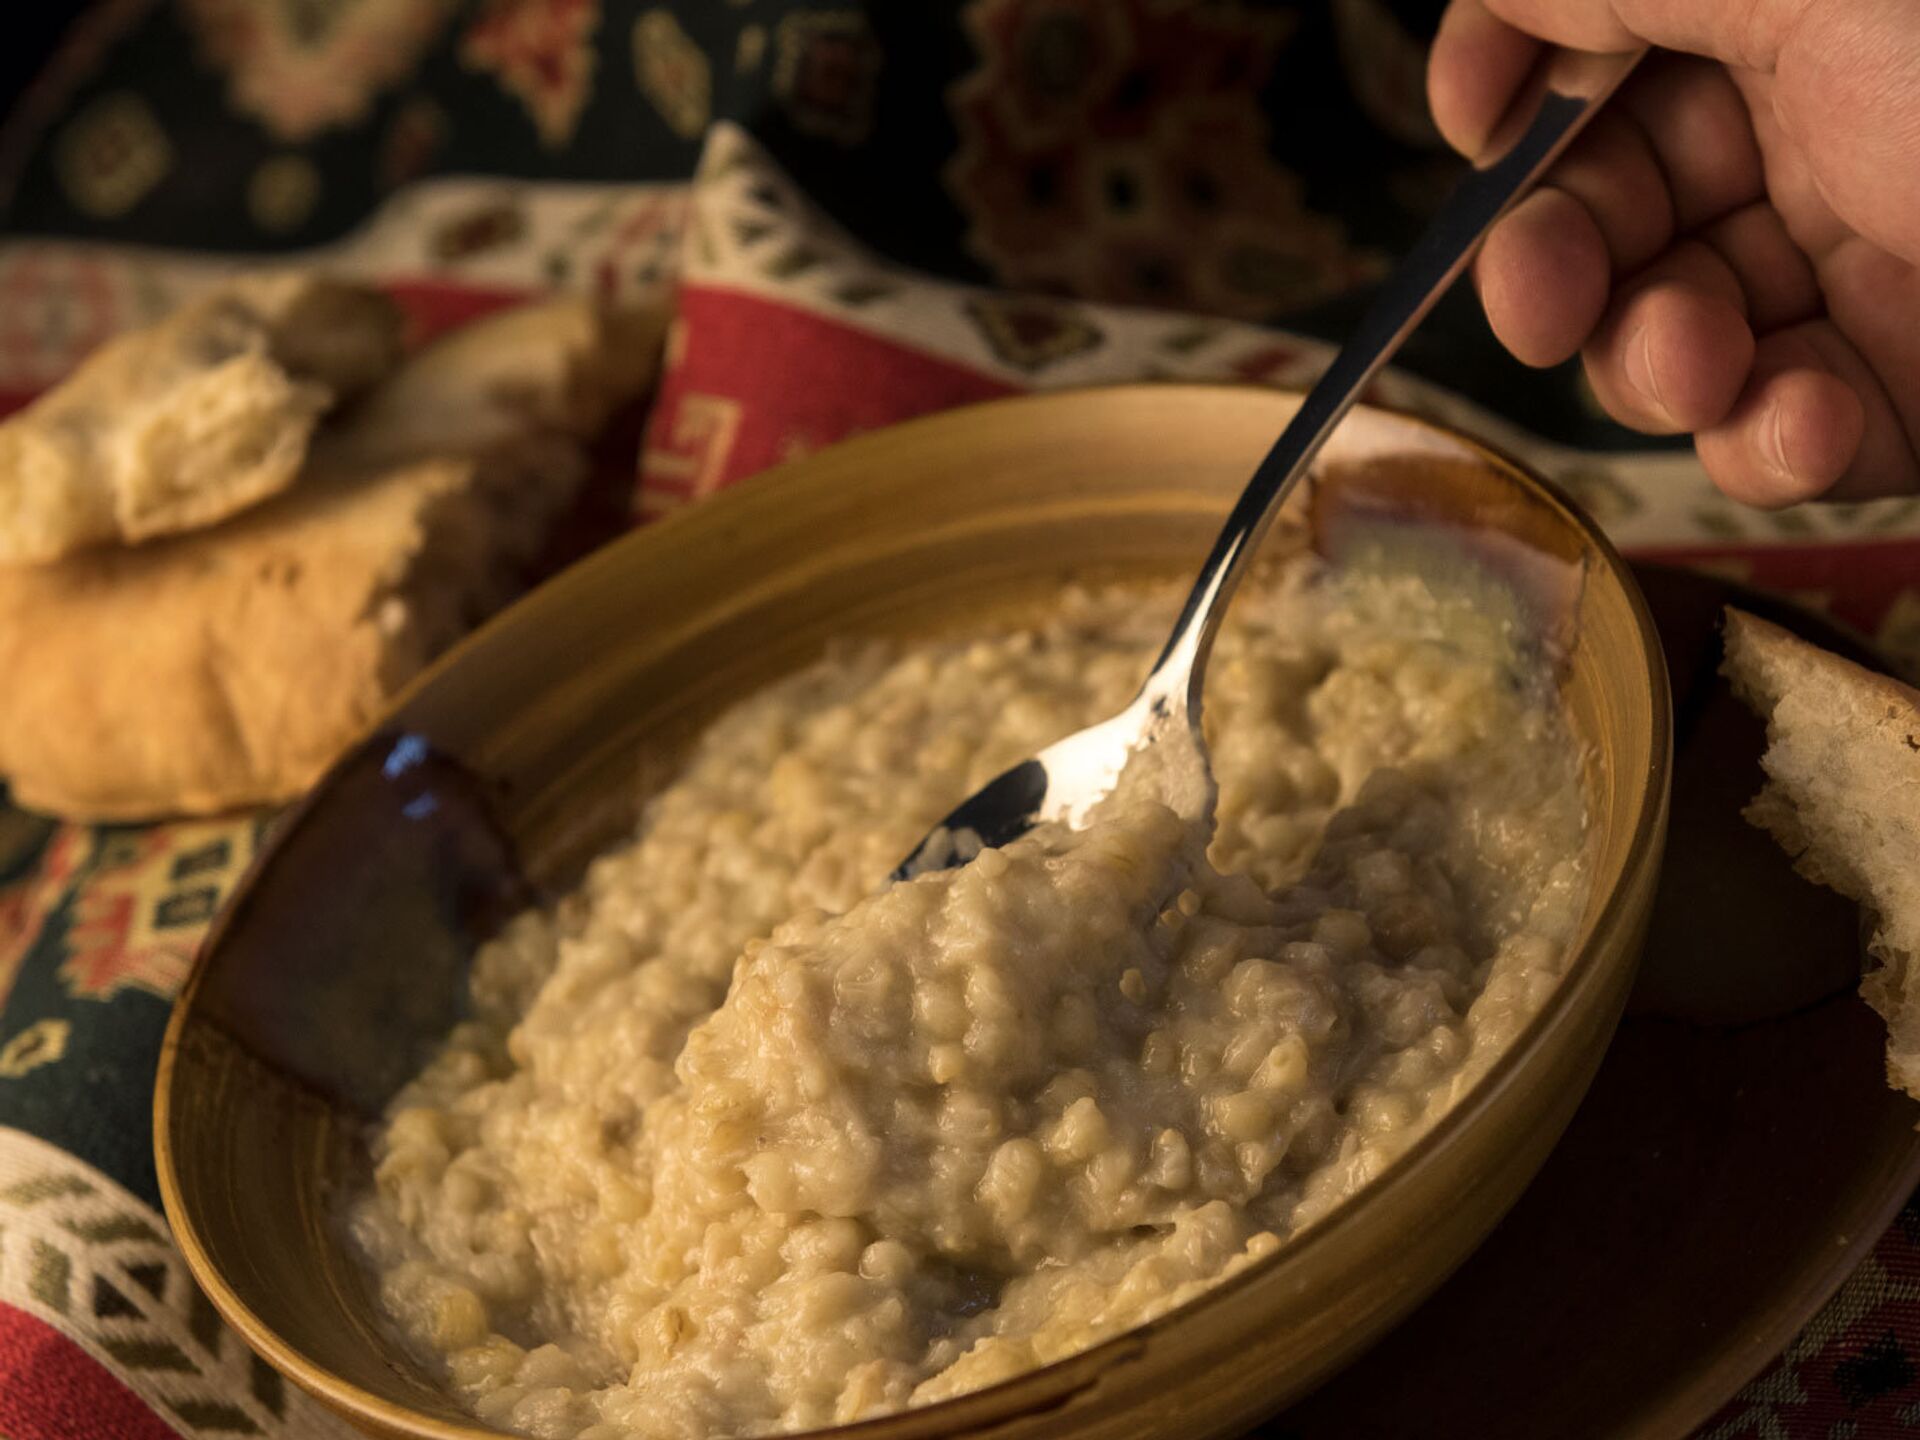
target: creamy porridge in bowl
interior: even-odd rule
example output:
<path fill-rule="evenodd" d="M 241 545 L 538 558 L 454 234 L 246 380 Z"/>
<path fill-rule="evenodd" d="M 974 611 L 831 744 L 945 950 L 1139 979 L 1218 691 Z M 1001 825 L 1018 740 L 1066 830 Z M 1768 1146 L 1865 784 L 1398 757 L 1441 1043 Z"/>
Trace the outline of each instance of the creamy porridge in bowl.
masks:
<path fill-rule="evenodd" d="M 1623 1000 L 1664 810 L 1664 691 L 1645 650 L 1603 664 L 1592 632 L 1648 643 L 1610 552 L 1584 556 L 1583 628 L 1573 637 L 1539 623 L 1517 569 L 1328 562 L 1298 547 L 1246 585 L 1212 659 L 1206 718 L 1219 796 L 1211 827 L 1170 809 L 1158 776 L 1139 766 L 1079 830 L 1047 826 L 962 868 L 883 888 L 886 872 L 957 796 L 1129 696 L 1178 602 L 1173 582 L 1142 578 L 1072 582 L 1019 613 L 895 626 L 820 605 L 825 647 L 712 711 L 649 789 L 637 821 L 549 902 L 522 907 L 471 959 L 451 1030 L 409 1020 L 420 1042 L 352 1100 L 261 1122 L 313 1172 L 291 1204 L 332 1239 L 319 1300 L 263 1291 L 189 1223 L 182 1243 L 223 1310 L 276 1362 L 354 1416 L 396 1434 L 715 1440 L 878 1421 L 877 1435 L 1213 1434 L 1298 1391 L 1417 1299 L 1511 1201 L 1570 1113 Z M 181 1040 L 161 1079 L 162 1134 L 180 1135 L 179 1074 L 232 1068 L 211 1032 L 236 1030 L 234 986 L 215 973 L 200 1046 Z M 1141 466 L 1136 540 L 1106 542 L 1121 573 L 1176 526 Z M 312 1303 L 356 1318 L 291 1348 L 257 1307 Z M 774 629 L 804 608 L 770 585 L 735 608 Z M 207 964 L 242 951 L 265 922 L 240 909 Z M 945 544 L 936 515 L 897 521 L 906 548 Z M 1537 497 L 1513 535 L 1573 524 Z M 163 1157 L 170 1211 L 192 1217 L 176 1166 Z M 529 703 L 505 747 L 553 723 Z M 213 1108 L 278 1105 L 224 1085 Z M 464 709 L 450 701 L 414 712 L 429 731 Z M 1394 441 L 1420 427 L 1362 412 Z M 285 1065 L 324 1096 L 312 1059 Z M 1477 458 L 1503 495 L 1526 487 Z M 692 628 L 683 657 L 723 632 Z"/>
<path fill-rule="evenodd" d="M 1459 594 L 1410 576 L 1334 576 L 1304 557 L 1244 596 L 1215 656 L 1208 716 L 1221 796 L 1213 841 L 1131 775 L 1080 831 L 1049 827 L 955 869 L 875 892 L 875 879 L 959 793 L 1126 699 L 1178 597 L 1169 587 L 1067 591 L 1042 624 L 933 643 L 853 645 L 734 707 L 703 734 L 681 774 L 649 800 L 634 840 L 597 861 L 574 896 L 517 918 L 474 964 L 472 1017 L 391 1105 L 375 1137 L 376 1183 L 354 1214 L 390 1314 L 483 1420 L 548 1440 L 744 1436 L 845 1422 L 974 1389 L 1055 1360 L 1159 1314 L 1260 1258 L 1353 1194 L 1452 1104 L 1536 1010 L 1564 967 L 1589 885 L 1580 757 L 1535 641 Z"/>

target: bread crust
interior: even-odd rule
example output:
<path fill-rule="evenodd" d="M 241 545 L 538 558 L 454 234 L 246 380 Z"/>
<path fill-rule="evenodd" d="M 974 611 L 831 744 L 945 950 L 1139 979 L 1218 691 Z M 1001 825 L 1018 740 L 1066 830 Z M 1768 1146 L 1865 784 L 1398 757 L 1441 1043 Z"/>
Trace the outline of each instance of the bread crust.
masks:
<path fill-rule="evenodd" d="M 152 325 L 114 338 L 95 351 L 62 383 L 0 425 L 0 565 L 44 564 L 106 542 L 133 544 L 215 523 L 286 489 L 299 473 L 313 428 L 331 406 L 380 379 L 398 361 L 401 323 L 397 308 L 377 292 L 306 274 L 245 277 L 227 284 Z"/>
<path fill-rule="evenodd" d="M 537 304 L 479 321 L 412 359 L 337 425 L 322 428 L 306 451 L 296 485 L 217 524 L 130 547 L 100 546 L 49 565 L 0 568 L 0 668 L 10 691 L 0 710 L 0 768 L 20 805 L 77 819 L 125 821 L 217 812 L 294 798 L 379 718 L 391 696 L 467 628 L 508 599 L 587 472 L 584 441 L 650 378 L 653 358 L 614 349 L 624 331 L 581 300 Z"/>
<path fill-rule="evenodd" d="M 1862 977 L 1861 993 L 1887 1023 L 1889 1082 L 1920 1099 L 1920 956 L 1913 938 L 1920 935 L 1920 692 L 1814 646 L 1780 626 L 1731 608 L 1725 626 L 1726 672 L 1737 694 L 1767 722 L 1766 783 L 1744 814 L 1776 839 L 1804 876 L 1859 902 L 1869 916 L 1871 965 Z"/>
<path fill-rule="evenodd" d="M 160 812 L 205 813 L 292 797 L 372 721 L 384 696 L 383 604 L 404 605 L 404 572 L 430 539 L 432 506 L 471 483 L 471 461 L 439 460 L 359 475 L 343 472 L 308 477 L 297 492 L 219 528 L 132 549 L 97 549 L 59 566 L 0 570 L 0 671 L 10 676 L 11 699 L 0 715 L 0 756 L 18 804 L 87 820 L 135 820 Z"/>
<path fill-rule="evenodd" d="M 617 407 L 645 390 L 655 371 L 666 312 L 660 308 L 603 309 L 579 296 L 562 296 L 503 310 L 442 337 L 356 406 L 351 425 L 329 440 L 330 453 L 363 464 L 389 463 L 394 457 L 436 453 L 485 453 L 517 444 L 529 433 L 559 434 L 590 441 Z"/>

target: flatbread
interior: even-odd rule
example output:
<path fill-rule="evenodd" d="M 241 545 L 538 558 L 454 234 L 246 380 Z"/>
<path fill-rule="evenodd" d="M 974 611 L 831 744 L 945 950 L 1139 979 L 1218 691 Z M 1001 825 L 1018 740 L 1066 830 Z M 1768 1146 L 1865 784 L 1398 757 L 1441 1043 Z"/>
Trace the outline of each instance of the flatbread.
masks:
<path fill-rule="evenodd" d="M 581 297 L 565 295 L 501 311 L 442 337 L 355 408 L 351 425 L 329 441 L 333 455 L 363 463 L 387 463 L 396 457 L 445 452 L 483 454 L 532 432 L 558 433 L 591 440 L 617 407 L 647 388 L 656 369 L 666 312 L 664 306 L 604 309 Z"/>
<path fill-rule="evenodd" d="M 7 676 L 8 702 L 0 717 L 0 758 L 21 806 L 79 818 L 128 821 L 166 813 L 206 813 L 293 797 L 374 720 L 392 691 L 505 594 L 512 530 L 489 503 L 476 460 L 448 457 L 366 472 L 340 470 L 306 475 L 297 490 L 220 528 L 132 549 L 98 549 L 58 566 L 0 570 L 0 673 Z M 569 448 L 517 479 L 549 488 L 559 504 L 579 478 L 580 456 Z"/>
<path fill-rule="evenodd" d="M 376 721 L 395 692 L 472 625 L 511 598 L 588 471 L 584 443 L 612 406 L 633 396 L 651 377 L 652 358 L 611 351 L 617 326 L 582 322 L 592 308 L 571 300 L 486 318 L 411 360 L 336 427 L 322 429 L 296 486 L 216 526 L 130 548 L 96 548 L 53 565 L 0 569 L 0 670 L 8 689 L 0 714 L 0 767 L 18 804 L 78 819 L 127 820 L 216 812 L 294 798 Z"/>
<path fill-rule="evenodd" d="M 299 473 L 315 425 L 328 408 L 383 378 L 399 359 L 401 316 L 380 293 L 303 273 L 246 277 L 229 283 L 154 325 L 113 338 L 93 353 L 64 382 L 0 425 L 0 565 L 43 564 L 85 548 L 111 542 L 134 543 L 214 523 L 285 489 Z"/>

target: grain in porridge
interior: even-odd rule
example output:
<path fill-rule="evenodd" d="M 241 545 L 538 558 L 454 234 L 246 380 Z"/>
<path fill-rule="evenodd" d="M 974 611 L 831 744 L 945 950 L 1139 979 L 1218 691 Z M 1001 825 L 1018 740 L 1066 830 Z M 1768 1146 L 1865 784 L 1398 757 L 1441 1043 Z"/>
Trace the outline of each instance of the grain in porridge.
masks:
<path fill-rule="evenodd" d="M 1512 625 L 1412 577 L 1329 578 L 1301 562 L 1243 595 L 1212 659 L 1207 720 L 1220 796 L 1210 839 L 1134 776 L 1076 832 L 1048 826 L 967 866 L 875 892 L 875 883 L 952 802 L 1016 760 L 1124 704 L 1175 606 L 1170 588 L 1075 589 L 1040 627 L 916 645 L 856 644 L 746 700 L 709 727 L 677 778 L 649 800 L 635 839 L 594 863 L 577 894 L 553 911 L 524 914 L 475 961 L 472 1017 L 393 1103 L 376 1137 L 377 1180 L 353 1221 L 392 1317 L 482 1420 L 539 1437 L 669 1440 L 762 1434 L 861 1418 L 975 1389 L 1072 1353 L 1163 1313 L 1273 1250 L 1357 1191 L 1459 1099 L 1557 983 L 1586 898 L 1585 813 L 1578 758 L 1544 669 Z"/>

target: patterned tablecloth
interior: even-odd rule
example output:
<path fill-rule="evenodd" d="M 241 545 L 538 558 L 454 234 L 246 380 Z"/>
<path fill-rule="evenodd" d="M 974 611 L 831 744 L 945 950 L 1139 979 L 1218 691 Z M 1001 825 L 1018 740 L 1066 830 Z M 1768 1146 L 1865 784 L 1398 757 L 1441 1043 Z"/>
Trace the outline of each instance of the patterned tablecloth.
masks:
<path fill-rule="evenodd" d="M 158 314 L 252 253 L 285 252 L 381 283 L 404 303 L 417 338 L 554 285 L 621 293 L 679 285 L 664 377 L 632 469 L 635 521 L 693 502 L 779 460 L 906 416 L 1011 392 L 1139 378 L 1200 378 L 1295 386 L 1314 377 L 1358 296 L 1452 173 L 1419 106 L 1420 38 L 1435 6 L 1370 0 L 1295 5 L 1228 0 L 978 0 L 911 6 L 785 0 L 336 0 L 108 0 L 86 12 L 0 135 L 0 408 L 23 404 L 107 334 Z M 342 1433 L 230 1335 L 187 1276 L 158 1211 L 148 1129 L 152 1071 L 165 1015 L 201 932 L 262 838 L 263 814 L 145 827 L 68 825 L 0 804 L 0 1434 L 14 1439 Z M 1567 372 L 1527 373 L 1501 360 L 1465 298 L 1454 297 L 1376 397 L 1488 434 L 1566 486 L 1629 551 L 1711 566 L 1831 609 L 1920 671 L 1920 498 L 1758 515 L 1719 498 L 1684 449 L 1653 449 L 1605 424 Z M 1919 1213 L 1912 1208 L 1798 1342 L 1706 1429 L 1718 1438 L 1902 1435 L 1920 1426 Z"/>

